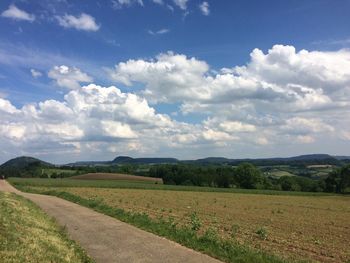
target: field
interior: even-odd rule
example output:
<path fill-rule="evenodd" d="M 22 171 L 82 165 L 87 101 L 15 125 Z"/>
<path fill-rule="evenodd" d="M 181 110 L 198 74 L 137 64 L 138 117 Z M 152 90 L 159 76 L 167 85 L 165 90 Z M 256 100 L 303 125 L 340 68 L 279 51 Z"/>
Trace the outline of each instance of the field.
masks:
<path fill-rule="evenodd" d="M 54 221 L 50 218 L 36 206 L 28 200 L 13 194 L 0 192 L 0 262 L 6 263 L 15 262 L 53 262 L 57 263 L 70 262 L 92 262 L 83 251 L 72 241 L 68 239 L 64 231 L 57 226 Z"/>
<path fill-rule="evenodd" d="M 277 178 L 284 176 L 295 176 L 295 175 L 287 171 L 279 170 L 274 170 L 272 171 L 268 174 L 275 177 L 279 177 Z"/>
<path fill-rule="evenodd" d="M 215 192 L 197 191 L 198 188 L 185 188 L 173 186 L 134 183 L 114 184 L 114 188 L 103 188 L 100 181 L 89 181 L 89 185 L 81 185 L 87 181 L 67 180 L 31 180 L 11 179 L 12 183 L 23 188 L 27 184 L 27 190 L 44 192 L 54 190 L 58 193 L 66 192 L 95 204 L 101 204 L 112 209 L 121 209 L 132 214 L 143 214 L 158 222 L 165 221 L 178 227 L 195 227 L 198 235 L 213 233 L 223 240 L 229 240 L 237 242 L 243 246 L 268 252 L 290 260 L 301 260 L 305 259 L 323 262 L 345 262 L 350 259 L 350 252 L 348 248 L 350 241 L 350 197 L 338 195 L 324 195 L 320 194 L 313 196 L 307 193 L 276 192 L 272 196 L 272 192 L 241 190 L 237 193 L 223 191 L 228 190 L 234 191 L 238 189 L 214 189 Z M 137 186 L 136 189 L 127 189 L 126 184 L 130 186 Z M 94 183 L 99 187 L 94 187 Z"/>
<path fill-rule="evenodd" d="M 44 168 L 46 169 L 42 169 L 42 174 L 48 174 L 46 175 L 50 176 L 54 174 L 60 174 L 64 173 L 68 174 L 72 174 L 72 175 L 76 173 L 76 171 L 74 170 L 63 169 L 55 168 Z"/>
<path fill-rule="evenodd" d="M 113 173 L 89 173 L 87 174 L 79 175 L 71 177 L 70 179 L 91 180 L 113 180 L 132 181 L 147 182 L 151 183 L 162 184 L 163 182 L 161 178 L 148 177 L 142 176 L 129 175 L 125 174 Z"/>
<path fill-rule="evenodd" d="M 84 180 L 62 179 L 25 178 L 16 178 L 12 177 L 7 180 L 16 187 L 24 188 L 32 186 L 53 187 L 82 187 L 105 188 L 135 189 L 147 189 L 160 190 L 179 191 L 208 192 L 231 193 L 257 194 L 274 195 L 281 195 L 312 196 L 330 196 L 334 194 L 319 192 L 303 192 L 291 191 L 293 192 L 272 190 L 252 189 L 226 188 L 205 187 L 172 185 L 157 184 L 145 182 L 133 181 L 111 180 Z"/>

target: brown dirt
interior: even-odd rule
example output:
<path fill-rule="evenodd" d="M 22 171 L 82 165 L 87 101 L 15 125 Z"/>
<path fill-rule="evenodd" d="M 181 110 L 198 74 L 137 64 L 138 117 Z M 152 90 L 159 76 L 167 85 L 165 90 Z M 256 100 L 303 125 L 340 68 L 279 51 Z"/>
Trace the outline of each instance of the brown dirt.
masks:
<path fill-rule="evenodd" d="M 126 174 L 112 173 L 89 173 L 87 174 L 86 174 L 70 177 L 71 179 L 90 180 L 117 180 L 134 181 L 147 182 L 151 182 L 160 184 L 164 184 L 161 178 L 148 177 L 131 175 Z"/>
<path fill-rule="evenodd" d="M 162 217 L 166 219 L 171 218 L 181 225 L 189 224 L 191 213 L 196 212 L 203 224 L 201 231 L 203 232 L 210 227 L 216 230 L 220 236 L 226 239 L 233 238 L 252 247 L 259 248 L 290 259 L 307 259 L 322 262 L 347 262 L 350 258 L 350 196 L 282 196 L 220 193 L 149 190 L 123 189 L 79 188 L 62 188 L 58 189 L 86 198 L 101 198 L 105 204 L 117 208 L 121 208 L 133 212 L 143 212 L 155 219 Z M 262 240 L 255 232 L 260 228 L 266 229 L 268 239 Z"/>

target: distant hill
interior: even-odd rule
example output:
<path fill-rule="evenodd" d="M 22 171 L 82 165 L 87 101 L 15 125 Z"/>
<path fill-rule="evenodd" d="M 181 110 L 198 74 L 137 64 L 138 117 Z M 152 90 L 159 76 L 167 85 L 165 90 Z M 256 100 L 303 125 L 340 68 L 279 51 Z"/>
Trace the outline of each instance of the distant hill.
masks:
<path fill-rule="evenodd" d="M 338 160 L 350 160 L 350 156 L 332 156 Z"/>
<path fill-rule="evenodd" d="M 54 166 L 54 165 L 36 158 L 25 156 L 21 156 L 23 157 L 18 157 L 10 160 L 0 165 L 0 169 L 15 168 L 19 169 L 23 169 L 32 166 L 44 166 L 49 167 Z"/>
<path fill-rule="evenodd" d="M 166 164 L 177 163 L 180 161 L 178 159 L 174 158 L 134 158 L 122 156 L 123 157 L 117 157 L 110 163 L 115 164 L 157 164 L 168 163 Z"/>
<path fill-rule="evenodd" d="M 95 161 L 79 162 L 68 164 L 70 166 L 106 166 L 111 165 L 134 164 L 165 164 L 186 163 L 190 164 L 191 163 L 207 165 L 214 164 L 220 164 L 237 165 L 243 162 L 249 162 L 259 166 L 280 165 L 288 164 L 301 165 L 323 164 L 338 165 L 342 163 L 343 161 L 350 160 L 350 157 L 342 156 L 333 156 L 326 154 L 307 154 L 309 155 L 304 155 L 289 157 L 264 158 L 250 159 L 249 158 L 243 159 L 231 159 L 223 157 L 210 157 L 194 160 L 179 160 L 175 158 L 134 158 L 127 156 L 117 156 L 114 160 L 110 161 Z"/>
<path fill-rule="evenodd" d="M 202 165 L 218 164 L 237 165 L 243 162 L 249 162 L 259 166 L 282 165 L 286 164 L 293 165 L 320 165 L 325 164 L 334 165 L 338 165 L 350 162 L 350 156 L 333 156 L 326 154 L 310 154 L 304 155 L 282 158 L 280 157 L 273 158 L 243 159 L 231 159 L 223 157 L 210 157 L 194 160 L 179 160 L 175 158 L 160 158 L 156 157 L 152 158 L 134 158 L 127 156 L 119 156 L 111 161 L 83 161 L 66 164 L 68 166 L 104 166 L 128 164 L 168 164 L 185 163 L 204 164 Z M 18 169 L 26 169 L 29 167 L 33 168 L 42 166 L 43 167 L 50 167 L 54 165 L 32 157 L 22 156 L 9 160 L 0 166 L 0 170 L 15 168 Z"/>
<path fill-rule="evenodd" d="M 10 160 L 4 163 L 0 166 L 0 173 L 6 176 L 7 177 L 29 177 L 36 176 L 40 173 L 37 172 L 43 168 L 47 168 L 55 166 L 49 163 L 32 157 L 22 156 L 23 157 L 18 157 Z"/>
<path fill-rule="evenodd" d="M 67 164 L 67 166 L 104 166 L 113 165 L 132 164 L 165 164 L 178 163 L 179 161 L 178 159 L 174 158 L 134 158 L 127 156 L 119 156 L 117 157 L 111 161 L 84 161 L 72 163 Z"/>
<path fill-rule="evenodd" d="M 208 164 L 222 164 L 237 165 L 243 162 L 249 162 L 259 166 L 279 165 L 290 164 L 299 165 L 306 164 L 304 165 L 317 164 L 327 164 L 338 165 L 342 161 L 330 155 L 326 154 L 310 154 L 308 155 L 304 155 L 289 157 L 281 158 L 283 157 L 270 158 L 266 158 L 248 159 L 250 158 L 242 159 L 231 159 L 220 157 L 210 157 L 202 159 L 193 160 L 183 161 L 187 163 Z"/>

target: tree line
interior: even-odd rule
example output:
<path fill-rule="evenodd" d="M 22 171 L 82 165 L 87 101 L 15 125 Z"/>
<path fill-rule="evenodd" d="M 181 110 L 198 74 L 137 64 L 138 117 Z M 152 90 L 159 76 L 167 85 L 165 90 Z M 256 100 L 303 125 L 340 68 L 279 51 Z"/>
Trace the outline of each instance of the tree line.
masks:
<path fill-rule="evenodd" d="M 79 174 L 100 172 L 109 173 L 123 173 L 161 178 L 163 179 L 164 184 L 201 186 L 231 188 L 256 189 L 278 190 L 289 191 L 324 192 L 344 193 L 350 191 L 350 164 L 334 170 L 324 179 L 315 179 L 305 176 L 283 176 L 278 178 L 268 175 L 264 175 L 261 169 L 250 163 L 242 163 L 235 167 L 228 165 L 211 165 L 189 164 L 173 164 L 141 165 L 136 165 L 96 166 L 91 167 L 87 166 L 80 167 L 60 166 L 60 173 L 53 172 L 49 175 L 43 172 L 43 168 L 51 168 L 35 162 L 21 168 L 9 167 L 5 169 L 0 169 L 0 175 L 7 177 L 19 177 L 64 178 Z"/>
<path fill-rule="evenodd" d="M 227 166 L 202 166 L 177 164 L 173 165 L 160 165 L 152 166 L 149 171 L 149 176 L 161 178 L 165 184 L 186 185 L 200 186 L 249 189 L 262 189 L 273 190 L 294 191 L 317 192 L 329 192 L 344 193 L 350 185 L 350 165 L 334 170 L 326 179 L 312 179 L 307 177 L 295 176 L 283 176 L 279 178 L 271 176 L 265 176 L 257 167 L 250 163 L 240 163 L 237 167 Z"/>

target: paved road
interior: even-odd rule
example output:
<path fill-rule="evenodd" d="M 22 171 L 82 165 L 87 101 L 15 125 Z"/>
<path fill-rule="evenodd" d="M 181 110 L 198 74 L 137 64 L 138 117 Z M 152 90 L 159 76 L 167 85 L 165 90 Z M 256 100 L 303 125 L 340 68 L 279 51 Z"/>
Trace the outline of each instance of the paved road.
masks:
<path fill-rule="evenodd" d="M 182 246 L 176 243 L 149 233 L 110 217 L 81 206 L 56 197 L 43 195 L 25 193 L 17 190 L 4 180 L 0 180 L 0 191 L 14 192 L 31 200 L 39 206 L 48 214 L 56 219 L 59 224 L 66 227 L 70 237 L 78 242 L 97 263 L 128 262 L 170 262 L 194 262 L 219 263 L 219 261 L 210 257 Z"/>

